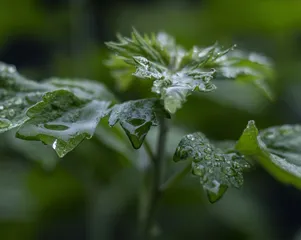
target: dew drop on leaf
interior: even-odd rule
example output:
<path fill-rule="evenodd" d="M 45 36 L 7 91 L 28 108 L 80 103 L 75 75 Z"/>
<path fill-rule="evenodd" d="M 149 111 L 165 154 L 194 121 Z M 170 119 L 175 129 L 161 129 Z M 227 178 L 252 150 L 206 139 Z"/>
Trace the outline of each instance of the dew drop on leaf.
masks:
<path fill-rule="evenodd" d="M 6 128 L 10 126 L 11 125 L 11 121 L 7 120 L 9 119 L 2 119 L 4 118 L 0 119 L 0 128 Z"/>
<path fill-rule="evenodd" d="M 205 189 L 207 190 L 207 195 L 210 202 L 213 203 L 220 199 L 223 195 L 227 189 L 227 186 L 222 184 L 216 180 L 214 180 L 210 183 L 205 185 Z"/>
<path fill-rule="evenodd" d="M 8 112 L 9 116 L 12 117 L 15 115 L 15 111 L 12 109 L 11 108 Z"/>
<path fill-rule="evenodd" d="M 52 147 L 55 151 L 57 147 L 57 139 L 53 142 Z"/>
<path fill-rule="evenodd" d="M 204 166 L 199 164 L 198 166 L 197 164 L 197 166 L 193 168 L 192 172 L 193 174 L 198 176 L 203 177 L 205 173 L 205 168 Z"/>

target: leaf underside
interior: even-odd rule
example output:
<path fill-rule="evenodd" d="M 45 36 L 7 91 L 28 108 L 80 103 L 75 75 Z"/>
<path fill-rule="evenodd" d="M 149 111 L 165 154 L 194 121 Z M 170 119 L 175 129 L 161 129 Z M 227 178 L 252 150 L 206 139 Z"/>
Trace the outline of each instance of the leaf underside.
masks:
<path fill-rule="evenodd" d="M 255 125 L 255 121 L 250 121 L 239 140 L 236 146 L 236 149 L 243 154 L 256 160 L 272 175 L 280 181 L 296 186 L 297 188 L 301 188 L 301 125 L 287 125 L 272 127 L 259 132 Z"/>
<path fill-rule="evenodd" d="M 207 194 L 210 202 L 215 202 L 221 198 L 229 186 L 230 187 L 240 188 L 243 183 L 243 171 L 250 168 L 250 164 L 244 159 L 244 157 L 234 152 L 228 153 L 214 146 L 209 141 L 202 133 L 197 132 L 197 133 L 186 135 L 180 142 L 176 150 L 174 157 L 174 161 L 192 159 L 192 173 L 200 178 L 200 182 Z"/>

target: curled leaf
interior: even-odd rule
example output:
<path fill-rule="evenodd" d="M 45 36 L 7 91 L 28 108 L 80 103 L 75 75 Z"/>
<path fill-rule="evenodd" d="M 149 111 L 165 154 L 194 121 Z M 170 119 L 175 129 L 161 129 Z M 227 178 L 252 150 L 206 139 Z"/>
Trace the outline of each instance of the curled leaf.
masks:
<path fill-rule="evenodd" d="M 158 99 L 144 99 L 140 100 L 130 101 L 120 104 L 114 105 L 110 111 L 109 124 L 110 126 L 114 126 L 118 121 L 129 138 L 134 148 L 140 148 L 147 134 L 151 127 L 158 125 L 158 116 L 162 115 L 169 118 L 169 114 L 165 112 L 163 107 Z"/>

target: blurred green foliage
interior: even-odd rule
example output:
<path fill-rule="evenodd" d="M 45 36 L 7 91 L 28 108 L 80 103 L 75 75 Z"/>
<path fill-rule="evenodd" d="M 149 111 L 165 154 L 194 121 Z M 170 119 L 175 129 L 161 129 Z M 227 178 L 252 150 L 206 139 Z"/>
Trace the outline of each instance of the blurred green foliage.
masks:
<path fill-rule="evenodd" d="M 126 92 L 122 92 L 103 63 L 109 55 L 102 42 L 114 39 L 115 32 L 128 34 L 134 25 L 140 32 L 147 32 L 164 30 L 175 37 L 179 43 L 188 48 L 194 45 L 208 45 L 217 41 L 226 46 L 237 43 L 240 48 L 264 53 L 275 61 L 278 82 L 273 86 L 277 94 L 276 101 L 271 103 L 262 97 L 254 87 L 224 82 L 219 84 L 216 93 L 192 95 L 172 121 L 174 126 L 169 135 L 168 151 L 170 158 L 182 136 L 193 131 L 201 131 L 214 140 L 237 139 L 248 120 L 255 119 L 259 129 L 278 124 L 301 122 L 300 68 L 301 56 L 301 2 L 296 0 L 232 0 L 182 1 L 178 0 L 150 1 L 97 1 L 81 0 L 73 1 L 1 0 L 0 5 L 0 60 L 15 65 L 25 74 L 33 78 L 43 79 L 49 76 L 70 77 L 81 77 L 101 81 L 113 90 L 121 100 L 149 97 L 149 84 L 137 81 Z M 100 127 L 94 138 L 81 144 L 79 148 L 59 161 L 49 147 L 13 139 L 13 132 L 0 136 L 0 239 L 13 240 L 18 239 L 133 239 L 135 234 L 140 174 L 139 169 L 144 167 L 146 156 L 144 150 L 134 151 L 119 128 Z M 247 175 L 243 189 L 230 191 L 215 205 L 208 204 L 196 178 L 188 176 L 177 186 L 169 190 L 163 198 L 157 216 L 157 227 L 153 230 L 158 239 L 251 239 L 297 239 L 301 223 L 299 219 L 301 195 L 299 191 L 277 182 L 264 171 L 259 170 Z M 153 144 L 158 131 L 154 128 L 147 138 Z M 169 175 L 182 166 L 170 163 Z M 106 132 L 114 130 L 113 137 Z M 118 141 L 118 152 L 114 147 Z"/>

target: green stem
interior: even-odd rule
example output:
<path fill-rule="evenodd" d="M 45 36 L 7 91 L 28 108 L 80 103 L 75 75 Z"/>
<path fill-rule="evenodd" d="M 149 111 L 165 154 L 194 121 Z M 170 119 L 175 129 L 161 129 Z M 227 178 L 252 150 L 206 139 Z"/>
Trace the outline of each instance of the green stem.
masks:
<path fill-rule="evenodd" d="M 150 159 L 153 163 L 157 160 L 156 159 L 155 155 L 154 155 L 150 145 L 148 141 L 146 139 L 144 142 L 144 146 L 147 153 Z"/>
<path fill-rule="evenodd" d="M 160 190 L 162 193 L 173 186 L 189 173 L 191 170 L 191 162 L 189 162 L 181 171 L 177 172 L 164 183 L 161 185 Z"/>
<path fill-rule="evenodd" d="M 159 198 L 160 198 L 161 194 L 160 188 L 162 180 L 164 176 L 165 164 L 164 158 L 165 154 L 166 136 L 168 129 L 166 121 L 163 117 L 160 121 L 160 130 L 158 139 L 157 150 L 156 156 L 152 157 L 153 159 L 152 164 L 150 169 L 147 169 L 145 173 L 144 186 L 142 190 L 141 200 L 145 200 L 141 202 L 141 207 L 140 211 L 142 211 L 140 218 L 141 227 L 140 239 L 146 240 L 150 238 L 150 230 L 153 225 Z M 146 197 L 142 196 L 146 193 Z M 146 144 L 146 149 L 149 148 Z"/>

